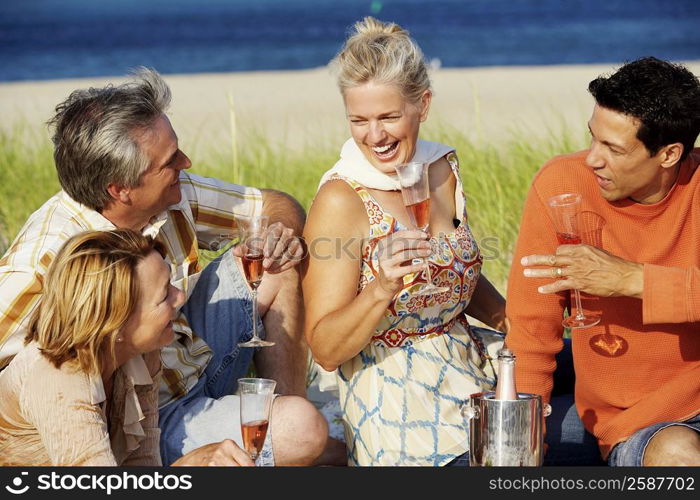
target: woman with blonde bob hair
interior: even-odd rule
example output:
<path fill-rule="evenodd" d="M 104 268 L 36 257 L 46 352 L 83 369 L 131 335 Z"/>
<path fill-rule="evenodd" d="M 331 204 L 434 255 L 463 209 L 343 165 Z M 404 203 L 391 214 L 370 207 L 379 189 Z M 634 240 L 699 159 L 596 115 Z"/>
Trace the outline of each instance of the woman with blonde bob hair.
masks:
<path fill-rule="evenodd" d="M 48 273 L 41 303 L 31 320 L 24 348 L 0 374 L 0 465 L 160 465 L 158 417 L 158 390 L 160 374 L 159 349 L 173 340 L 172 319 L 184 300 L 183 293 L 169 284 L 169 272 L 162 258 L 160 243 L 131 230 L 82 232 L 68 240 L 55 257 Z"/>
<path fill-rule="evenodd" d="M 481 255 L 468 223 L 458 161 L 453 147 L 418 139 L 420 125 L 427 119 L 432 97 L 427 68 L 420 48 L 400 26 L 368 17 L 358 23 L 334 61 L 352 137 L 343 145 L 338 162 L 323 177 L 306 222 L 305 239 L 313 245 L 303 283 L 306 312 L 306 336 L 315 359 L 324 369 L 336 372 L 350 465 L 465 465 L 468 437 L 460 409 L 471 393 L 492 389 L 495 379 L 486 349 L 492 354 L 502 343 L 503 335 L 486 329 L 480 337 L 468 323 L 465 313 L 496 329 L 505 330 L 505 300 L 481 273 Z M 427 164 L 430 194 L 430 235 L 414 228 L 405 206 L 395 168 L 410 161 Z M 424 296 L 417 293 L 427 283 L 424 259 L 428 258 L 433 283 L 444 291 Z"/>

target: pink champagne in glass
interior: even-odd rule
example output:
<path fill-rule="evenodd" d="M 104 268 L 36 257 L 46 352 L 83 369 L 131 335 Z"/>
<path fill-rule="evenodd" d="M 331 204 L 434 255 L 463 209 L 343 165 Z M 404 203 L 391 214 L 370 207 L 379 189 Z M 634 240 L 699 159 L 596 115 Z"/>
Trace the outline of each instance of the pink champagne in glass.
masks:
<path fill-rule="evenodd" d="M 581 237 L 577 235 L 566 233 L 558 233 L 556 234 L 559 245 L 571 244 L 569 245 L 581 244 Z"/>
<path fill-rule="evenodd" d="M 417 227 L 425 231 L 429 225 L 430 211 L 430 199 L 428 198 L 418 202 L 407 206 L 412 223 Z"/>
<path fill-rule="evenodd" d="M 395 167 L 401 188 L 403 200 L 412 223 L 417 228 L 424 232 L 428 232 L 430 217 L 430 195 L 428 170 L 429 164 L 421 162 L 409 162 Z M 427 283 L 417 290 L 412 291 L 418 295 L 424 295 L 449 291 L 449 287 L 439 287 L 433 284 L 429 265 L 425 272 Z"/>
<path fill-rule="evenodd" d="M 258 458 L 263 448 L 268 429 L 270 415 L 276 384 L 276 380 L 260 378 L 240 378 L 238 382 L 238 391 L 240 406 L 240 413 L 241 433 L 245 450 L 254 461 Z"/>
<path fill-rule="evenodd" d="M 558 243 L 561 244 L 580 244 L 582 240 L 579 232 L 577 216 L 580 208 L 582 198 L 580 194 L 574 193 L 565 193 L 549 198 L 548 204 L 554 225 Z M 600 314 L 590 313 L 584 313 L 579 290 L 573 289 L 574 304 L 569 316 L 564 319 L 562 323 L 565 327 L 573 329 L 590 327 L 599 323 L 601 319 Z"/>
<path fill-rule="evenodd" d="M 240 244 L 244 249 L 242 261 L 245 277 L 251 288 L 252 308 L 252 338 L 248 341 L 239 343 L 239 347 L 266 347 L 275 345 L 274 342 L 264 340 L 258 336 L 257 329 L 258 312 L 257 305 L 257 289 L 261 282 L 263 274 L 264 249 L 269 221 L 268 216 L 254 216 L 250 217 L 239 217 L 237 221 L 242 233 Z"/>
<path fill-rule="evenodd" d="M 241 427 L 243 440 L 245 449 L 251 457 L 257 457 L 261 452 L 266 437 L 268 426 L 268 420 L 256 420 L 250 422 L 242 423 Z"/>
<path fill-rule="evenodd" d="M 252 288 L 257 289 L 261 281 L 263 273 L 263 264 L 264 256 L 261 254 L 252 254 L 248 253 L 242 257 L 242 261 L 246 279 Z"/>

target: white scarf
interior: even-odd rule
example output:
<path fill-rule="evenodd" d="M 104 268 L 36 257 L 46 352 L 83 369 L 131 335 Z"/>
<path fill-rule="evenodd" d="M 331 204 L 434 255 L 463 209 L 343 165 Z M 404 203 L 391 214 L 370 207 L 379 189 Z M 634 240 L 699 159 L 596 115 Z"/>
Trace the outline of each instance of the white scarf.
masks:
<path fill-rule="evenodd" d="M 400 191 L 400 185 L 396 174 L 386 174 L 380 171 L 368 161 L 353 139 L 351 138 L 346 141 L 341 150 L 340 158 L 334 166 L 323 174 L 318 189 L 335 174 L 355 181 L 366 187 L 386 191 Z M 412 161 L 418 161 L 432 163 L 455 149 L 439 143 L 418 140 Z M 317 365 L 319 376 L 319 390 L 324 391 L 337 391 L 338 389 L 335 371 L 329 372 Z M 457 217 L 461 218 L 462 210 L 464 205 L 461 194 L 460 184 L 459 182 L 455 198 L 457 210 Z"/>
<path fill-rule="evenodd" d="M 368 188 L 388 191 L 401 190 L 396 174 L 387 174 L 380 171 L 368 161 L 353 139 L 351 138 L 346 141 L 341 150 L 340 158 L 336 164 L 323 175 L 319 184 L 319 189 L 332 175 L 337 174 L 355 181 Z M 415 153 L 411 161 L 432 163 L 455 149 L 439 143 L 417 140 Z"/>

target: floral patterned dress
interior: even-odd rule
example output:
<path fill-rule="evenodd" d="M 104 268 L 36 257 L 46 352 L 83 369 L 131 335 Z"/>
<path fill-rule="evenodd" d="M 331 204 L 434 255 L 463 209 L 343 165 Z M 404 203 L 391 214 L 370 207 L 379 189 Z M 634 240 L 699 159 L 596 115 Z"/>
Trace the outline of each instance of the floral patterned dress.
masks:
<path fill-rule="evenodd" d="M 495 384 L 494 375 L 484 360 L 483 344 L 471 337 L 464 312 L 479 278 L 482 259 L 475 240 L 468 226 L 466 207 L 454 232 L 433 239 L 434 252 L 429 261 L 434 284 L 449 287 L 449 291 L 431 295 L 413 295 L 410 290 L 426 283 L 422 274 L 404 277 L 404 287 L 387 309 L 370 342 L 358 355 L 343 364 L 336 370 L 350 465 L 443 465 L 468 450 L 468 433 L 460 408 L 472 393 L 492 389 Z M 363 201 L 370 222 L 370 234 L 363 251 L 359 292 L 378 275 L 377 246 L 388 235 L 404 228 L 392 215 L 385 211 L 367 190 L 356 181 L 336 176 L 349 184 Z M 456 155 L 450 153 L 447 158 L 457 179 L 456 196 L 464 197 Z"/>

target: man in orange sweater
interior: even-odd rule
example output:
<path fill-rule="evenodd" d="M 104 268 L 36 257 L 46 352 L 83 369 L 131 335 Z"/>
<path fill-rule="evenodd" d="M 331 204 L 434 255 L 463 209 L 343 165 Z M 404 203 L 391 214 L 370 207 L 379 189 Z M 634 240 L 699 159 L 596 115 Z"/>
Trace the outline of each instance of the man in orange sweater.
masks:
<path fill-rule="evenodd" d="M 583 310 L 600 312 L 602 320 L 596 326 L 571 330 L 576 383 L 575 400 L 577 411 L 586 429 L 597 438 L 602 457 L 611 465 L 700 465 L 700 172 L 700 150 L 692 148 L 700 130 L 700 82 L 686 68 L 653 58 L 645 58 L 624 65 L 611 76 L 596 78 L 588 87 L 596 102 L 589 124 L 591 144 L 588 150 L 551 159 L 536 175 L 526 201 L 508 287 L 507 314 L 512 325 L 506 342 L 518 357 L 516 376 L 518 390 L 550 397 L 556 354 L 562 347 L 564 309 L 571 311 L 571 289 L 583 291 Z M 546 200 L 561 193 L 579 193 L 582 197 L 578 221 L 585 223 L 593 217 L 600 220 L 598 245 L 559 245 Z"/>

